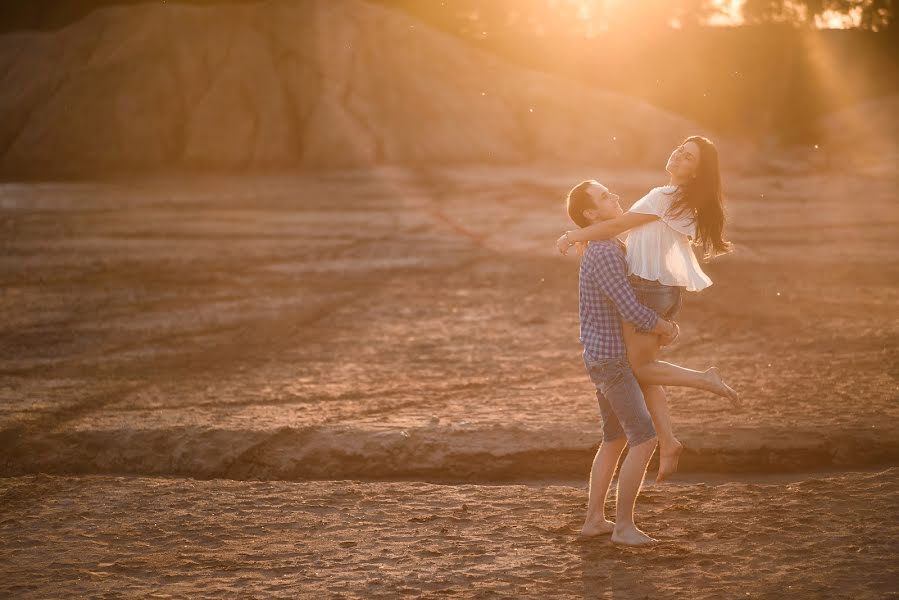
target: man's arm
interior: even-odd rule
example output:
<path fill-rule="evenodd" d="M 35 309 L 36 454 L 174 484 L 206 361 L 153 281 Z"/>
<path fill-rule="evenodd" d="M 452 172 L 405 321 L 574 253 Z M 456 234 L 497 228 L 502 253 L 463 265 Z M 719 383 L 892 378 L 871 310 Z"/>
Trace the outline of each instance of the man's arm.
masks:
<path fill-rule="evenodd" d="M 599 253 L 596 258 L 595 267 L 593 274 L 597 283 L 615 305 L 623 320 L 633 323 L 638 330 L 672 338 L 676 337 L 676 326 L 666 320 L 661 318 L 653 311 L 638 302 L 632 288 L 627 280 L 624 261 L 613 251 Z"/>

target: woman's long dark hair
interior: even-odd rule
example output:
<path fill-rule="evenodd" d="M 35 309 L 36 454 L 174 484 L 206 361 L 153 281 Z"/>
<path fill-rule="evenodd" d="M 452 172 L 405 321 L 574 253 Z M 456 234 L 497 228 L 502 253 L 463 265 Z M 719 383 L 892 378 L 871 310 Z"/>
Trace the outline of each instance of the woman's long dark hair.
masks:
<path fill-rule="evenodd" d="M 694 243 L 702 247 L 704 261 L 730 251 L 732 247 L 731 243 L 723 238 L 723 232 L 726 221 L 717 149 L 709 139 L 701 136 L 690 136 L 683 143 L 693 142 L 699 146 L 700 152 L 699 166 L 695 177 L 688 183 L 678 186 L 670 211 L 674 217 L 687 216 L 693 218 L 696 228 L 696 236 Z"/>

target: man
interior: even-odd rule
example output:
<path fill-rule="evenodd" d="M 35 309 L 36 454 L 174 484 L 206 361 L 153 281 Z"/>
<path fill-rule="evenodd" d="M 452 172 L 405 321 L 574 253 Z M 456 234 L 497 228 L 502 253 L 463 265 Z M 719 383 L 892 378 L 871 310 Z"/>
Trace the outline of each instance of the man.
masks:
<path fill-rule="evenodd" d="M 580 337 L 584 347 L 584 360 L 589 374 L 596 387 L 596 394 L 603 423 L 603 440 L 594 459 L 590 477 L 587 515 L 581 536 L 593 536 L 611 532 L 614 543 L 632 546 L 648 545 L 657 541 L 638 529 L 634 521 L 634 505 L 657 442 L 655 429 L 639 384 L 628 362 L 621 324 L 622 319 L 633 323 L 637 329 L 662 336 L 664 344 L 677 336 L 677 326 L 661 318 L 653 311 L 638 303 L 627 279 L 627 265 L 622 242 L 614 240 L 591 242 L 584 252 L 579 275 Z M 579 227 L 620 216 L 622 212 L 618 197 L 596 181 L 584 181 L 570 191 L 567 201 L 568 214 Z M 630 448 L 619 473 L 615 524 L 604 517 L 605 502 L 611 481 L 624 448 L 629 444 Z"/>

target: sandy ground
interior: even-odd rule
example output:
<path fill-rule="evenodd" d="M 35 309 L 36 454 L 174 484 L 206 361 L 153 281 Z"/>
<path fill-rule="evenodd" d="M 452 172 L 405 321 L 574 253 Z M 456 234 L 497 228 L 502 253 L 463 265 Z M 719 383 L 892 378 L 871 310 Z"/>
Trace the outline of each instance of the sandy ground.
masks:
<path fill-rule="evenodd" d="M 0 595 L 19 598 L 74 597 L 161 597 L 222 598 L 272 597 L 349 598 L 439 597 L 618 598 L 885 598 L 897 596 L 899 536 L 899 472 L 892 470 L 779 482 L 670 485 L 647 488 L 639 503 L 642 527 L 658 536 L 662 545 L 652 549 L 619 549 L 606 538 L 581 541 L 576 536 L 585 502 L 583 489 L 568 486 L 468 485 L 445 486 L 422 483 L 200 481 L 168 478 L 27 476 L 0 480 L 0 535 Z"/>
<path fill-rule="evenodd" d="M 301 498 L 343 494 L 341 483 L 309 483 L 313 480 L 365 480 L 354 488 L 387 503 L 428 490 L 461 495 L 471 507 L 503 493 L 536 523 L 548 516 L 551 498 L 566 498 L 571 524 L 583 492 L 569 488 L 527 487 L 535 502 L 515 498 L 522 488 L 494 486 L 548 478 L 584 480 L 599 437 L 599 420 L 577 341 L 577 262 L 554 255 L 551 242 L 568 224 L 560 206 L 565 190 L 584 177 L 597 176 L 631 201 L 660 181 L 656 173 L 537 168 L 425 171 L 387 169 L 316 176 L 170 178 L 135 182 L 3 184 L 0 188 L 0 311 L 0 468 L 4 489 L 42 496 L 40 485 L 67 490 L 76 505 L 95 512 L 110 485 L 123 489 L 122 528 L 143 518 L 126 507 L 157 500 L 154 486 L 170 486 L 173 497 L 188 498 L 214 484 L 193 479 L 226 478 L 234 502 L 258 500 L 258 490 L 282 485 Z M 827 470 L 834 501 L 825 507 L 811 495 L 791 513 L 813 519 L 805 530 L 767 530 L 756 549 L 774 560 L 823 573 L 843 559 L 825 540 L 842 534 L 828 516 L 895 502 L 895 490 L 838 472 L 895 467 L 899 456 L 899 277 L 896 179 L 821 174 L 797 177 L 726 175 L 736 252 L 707 266 L 716 285 L 684 303 L 681 339 L 666 357 L 696 369 L 715 364 L 745 398 L 744 411 L 705 393 L 671 390 L 675 429 L 687 447 L 682 472 L 741 477 Z M 683 478 L 676 494 L 656 491 L 647 524 L 662 517 L 694 543 L 704 526 L 695 511 L 711 502 L 721 514 L 704 534 L 725 536 L 730 518 L 763 525 L 780 514 L 746 500 L 748 482 L 694 489 Z M 27 562 L 45 579 L 14 567 L 3 586 L 31 586 L 36 598 L 71 575 L 53 575 L 48 565 L 77 559 L 77 546 Z M 879 560 L 895 559 L 895 517 L 863 533 L 882 542 L 877 559 L 864 555 L 851 589 L 889 580 Z M 758 594 L 781 581 L 806 581 L 791 571 L 767 571 L 755 585 L 734 566 L 746 559 L 738 543 L 715 548 L 714 535 L 703 551 Z M 502 585 L 525 585 L 510 576 L 514 560 L 476 568 L 425 560 L 451 579 L 511 577 Z M 42 501 L 4 506 L 3 526 L 27 536 L 26 510 L 50 510 Z M 684 560 L 658 563 L 673 581 L 697 580 L 694 547 Z M 308 579 L 309 590 L 338 581 L 361 594 L 370 591 L 343 568 L 344 575 Z M 54 530 L 76 527 L 80 518 L 62 512 L 44 524 Z M 495 520 L 490 538 L 509 548 L 509 521 Z M 780 483 L 770 482 L 760 499 L 796 498 Z M 789 550 L 818 530 L 826 536 L 799 556 Z M 732 580 L 722 575 L 703 579 L 697 595 Z M 386 596 L 410 583 L 381 577 Z M 675 515 L 675 505 L 693 492 L 701 495 Z M 351 540 L 361 545 L 384 526 L 372 521 L 371 533 Z M 364 505 L 346 504 L 347 512 L 367 519 Z M 437 483 L 491 484 L 487 487 L 429 487 Z M 181 574 L 170 585 L 202 585 Z M 597 551 L 597 560 L 612 560 L 611 550 Z M 407 531 L 408 552 L 420 542 Z M 553 537 L 533 541 L 549 549 Z"/>

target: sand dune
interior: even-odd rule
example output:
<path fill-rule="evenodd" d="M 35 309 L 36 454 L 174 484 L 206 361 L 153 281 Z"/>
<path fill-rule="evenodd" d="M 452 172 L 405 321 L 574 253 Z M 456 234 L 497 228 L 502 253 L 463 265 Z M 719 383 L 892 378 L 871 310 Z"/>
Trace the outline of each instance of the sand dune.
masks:
<path fill-rule="evenodd" d="M 494 164 L 549 160 L 612 165 L 657 162 L 672 144 L 697 128 L 681 118 L 633 99 L 509 65 L 404 15 L 360 0 L 321 0 L 298 2 L 272 0 L 241 6 L 192 7 L 175 3 L 149 3 L 98 10 L 62 30 L 46 33 L 17 33 L 0 37 L 0 169 L 6 175 L 104 175 L 120 169 L 207 168 L 226 169 L 298 167 L 321 168 L 368 166 L 376 164 Z"/>

